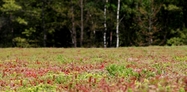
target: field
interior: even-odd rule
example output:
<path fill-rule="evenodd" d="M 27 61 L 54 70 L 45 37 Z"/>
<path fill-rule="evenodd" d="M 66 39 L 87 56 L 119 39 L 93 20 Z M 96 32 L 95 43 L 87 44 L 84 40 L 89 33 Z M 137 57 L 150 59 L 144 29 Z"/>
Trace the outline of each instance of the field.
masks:
<path fill-rule="evenodd" d="M 102 48 L 0 48 L 0 91 L 3 92 L 55 92 L 183 92 L 187 91 L 187 47 L 183 46 L 179 47 L 156 47 L 137 47 L 115 48 L 110 48 L 106 49 Z"/>

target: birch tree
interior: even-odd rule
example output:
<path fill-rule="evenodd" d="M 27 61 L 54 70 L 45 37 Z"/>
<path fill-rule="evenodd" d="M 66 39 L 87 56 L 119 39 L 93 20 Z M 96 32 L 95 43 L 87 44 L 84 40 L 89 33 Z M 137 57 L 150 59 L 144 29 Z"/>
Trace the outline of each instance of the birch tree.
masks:
<path fill-rule="evenodd" d="M 105 1 L 104 12 L 104 34 L 103 34 L 104 48 L 108 47 L 107 46 L 106 39 L 107 25 L 107 17 L 106 12 L 107 14 L 107 8 L 108 0 Z"/>
<path fill-rule="evenodd" d="M 117 17 L 116 30 L 116 40 L 117 38 L 116 42 L 116 46 L 118 49 L 119 45 L 119 21 L 120 23 L 119 18 L 120 5 L 120 0 L 118 0 L 117 11 Z"/>

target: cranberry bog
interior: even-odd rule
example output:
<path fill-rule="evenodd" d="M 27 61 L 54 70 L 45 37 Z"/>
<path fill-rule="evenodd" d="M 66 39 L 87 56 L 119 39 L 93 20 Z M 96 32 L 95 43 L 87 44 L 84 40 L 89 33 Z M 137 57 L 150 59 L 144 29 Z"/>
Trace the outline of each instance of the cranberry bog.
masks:
<path fill-rule="evenodd" d="M 106 48 L 108 49 L 100 48 L 0 48 L 0 91 L 3 92 L 183 92 L 187 91 L 187 47 L 183 46 L 177 47 L 156 47 L 138 47 L 116 48 Z"/>

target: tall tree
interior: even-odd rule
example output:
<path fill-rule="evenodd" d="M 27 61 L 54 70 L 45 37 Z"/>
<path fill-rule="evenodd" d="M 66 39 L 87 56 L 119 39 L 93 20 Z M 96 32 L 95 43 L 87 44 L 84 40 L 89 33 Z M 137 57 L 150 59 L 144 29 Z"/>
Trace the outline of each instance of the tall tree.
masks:
<path fill-rule="evenodd" d="M 45 25 L 45 16 L 44 18 L 45 14 L 45 10 L 44 9 L 46 4 L 46 0 L 43 0 L 42 9 L 42 19 L 43 33 L 43 46 L 46 47 L 46 43 L 47 37 Z"/>
<path fill-rule="evenodd" d="M 86 31 L 83 32 L 86 34 L 84 38 L 85 38 L 84 42 L 85 42 L 87 47 L 99 46 L 103 46 L 103 37 L 102 39 L 103 35 L 104 31 L 103 32 L 104 27 L 103 24 L 104 22 L 103 11 L 104 13 L 103 9 L 104 3 L 100 3 L 99 4 L 100 0 L 87 0 L 85 1 L 84 10 L 85 17 L 84 20 L 84 27 Z"/>
<path fill-rule="evenodd" d="M 117 38 L 116 42 L 116 46 L 118 49 L 119 45 L 119 21 L 120 23 L 119 19 L 120 7 L 120 0 L 118 0 L 117 11 L 117 18 L 116 22 L 117 20 L 116 27 L 116 40 Z"/>
<path fill-rule="evenodd" d="M 107 10 L 108 0 L 105 1 L 104 10 L 104 34 L 103 34 L 104 48 L 108 47 L 107 46 L 106 38 L 107 26 Z"/>
<path fill-rule="evenodd" d="M 92 47 L 109 47 L 113 46 L 117 47 L 121 46 L 144 45 L 163 45 L 167 44 L 171 45 L 176 43 L 177 44 L 187 44 L 186 40 L 187 36 L 187 32 L 186 28 L 187 24 L 187 16 L 186 18 L 187 10 L 186 8 L 187 4 L 184 0 L 131 0 L 116 0 L 118 1 L 110 0 L 95 0 L 69 0 L 71 1 L 63 0 L 1 0 L 0 3 L 0 46 L 13 46 L 12 42 L 15 43 L 14 41 L 21 41 L 23 40 L 22 44 L 28 44 L 34 46 L 42 46 L 75 47 L 79 46 Z M 37 45 L 33 45 L 34 42 Z"/>
<path fill-rule="evenodd" d="M 4 33 L 6 34 L 2 35 L 10 40 L 5 41 L 7 42 L 5 43 L 9 45 L 9 46 L 13 46 L 13 42 L 12 41 L 14 38 L 15 31 L 14 26 L 15 23 L 18 24 L 16 23 L 21 24 L 27 24 L 26 21 L 19 16 L 19 11 L 23 8 L 18 4 L 17 4 L 15 0 L 2 0 L 3 2 L 2 6 L 0 6 L 0 12 L 2 13 L 1 18 L 3 20 L 1 20 L 3 24 L 0 26 L 2 27 L 2 25 L 5 26 L 7 27 L 4 29 Z M 1 31 L 3 31 L 2 29 Z"/>
<path fill-rule="evenodd" d="M 74 2 L 75 1 L 71 0 L 71 16 L 72 28 L 71 32 L 72 42 L 74 47 L 77 47 L 77 38 L 76 33 L 77 35 L 76 31 L 75 26 L 75 17 L 74 10 L 75 12 L 74 7 Z"/>
<path fill-rule="evenodd" d="M 162 24 L 164 32 L 165 32 L 164 39 L 165 39 L 165 43 L 163 44 L 172 45 L 182 45 L 187 43 L 186 41 L 187 37 L 187 31 L 185 26 L 186 20 L 185 16 L 186 17 L 185 11 L 187 9 L 183 7 L 183 4 L 186 8 L 186 2 L 182 0 L 176 0 L 172 1 L 168 0 L 169 1 L 165 1 L 164 5 L 163 3 L 163 9 L 162 7 L 161 12 L 160 16 L 161 14 L 160 20 Z"/>
<path fill-rule="evenodd" d="M 157 41 L 157 39 L 153 36 L 160 31 L 161 31 L 161 28 L 158 21 L 157 15 L 160 10 L 162 6 L 162 2 L 153 0 L 139 0 L 139 4 L 137 4 L 137 7 L 139 14 L 137 14 L 137 18 L 135 18 L 139 25 L 140 29 L 140 35 L 145 36 L 146 39 L 144 40 L 140 38 L 139 41 L 140 39 L 142 40 L 138 42 L 140 46 L 141 45 L 151 45 L 156 43 Z"/>
<path fill-rule="evenodd" d="M 84 13 L 83 0 L 80 0 L 81 6 L 80 4 L 81 10 L 81 33 L 80 37 L 81 35 L 80 40 L 80 47 L 84 46 L 83 45 L 83 41 L 84 33 Z"/>

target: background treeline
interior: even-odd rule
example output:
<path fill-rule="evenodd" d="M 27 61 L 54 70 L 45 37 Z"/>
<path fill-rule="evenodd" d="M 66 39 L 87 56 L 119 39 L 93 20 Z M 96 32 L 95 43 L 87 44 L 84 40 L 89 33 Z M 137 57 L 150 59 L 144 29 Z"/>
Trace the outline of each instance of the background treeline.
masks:
<path fill-rule="evenodd" d="M 55 0 L 0 0 L 0 47 L 107 47 L 130 46 L 138 46 L 161 45 L 187 45 L 187 0 L 120 0 Z"/>

